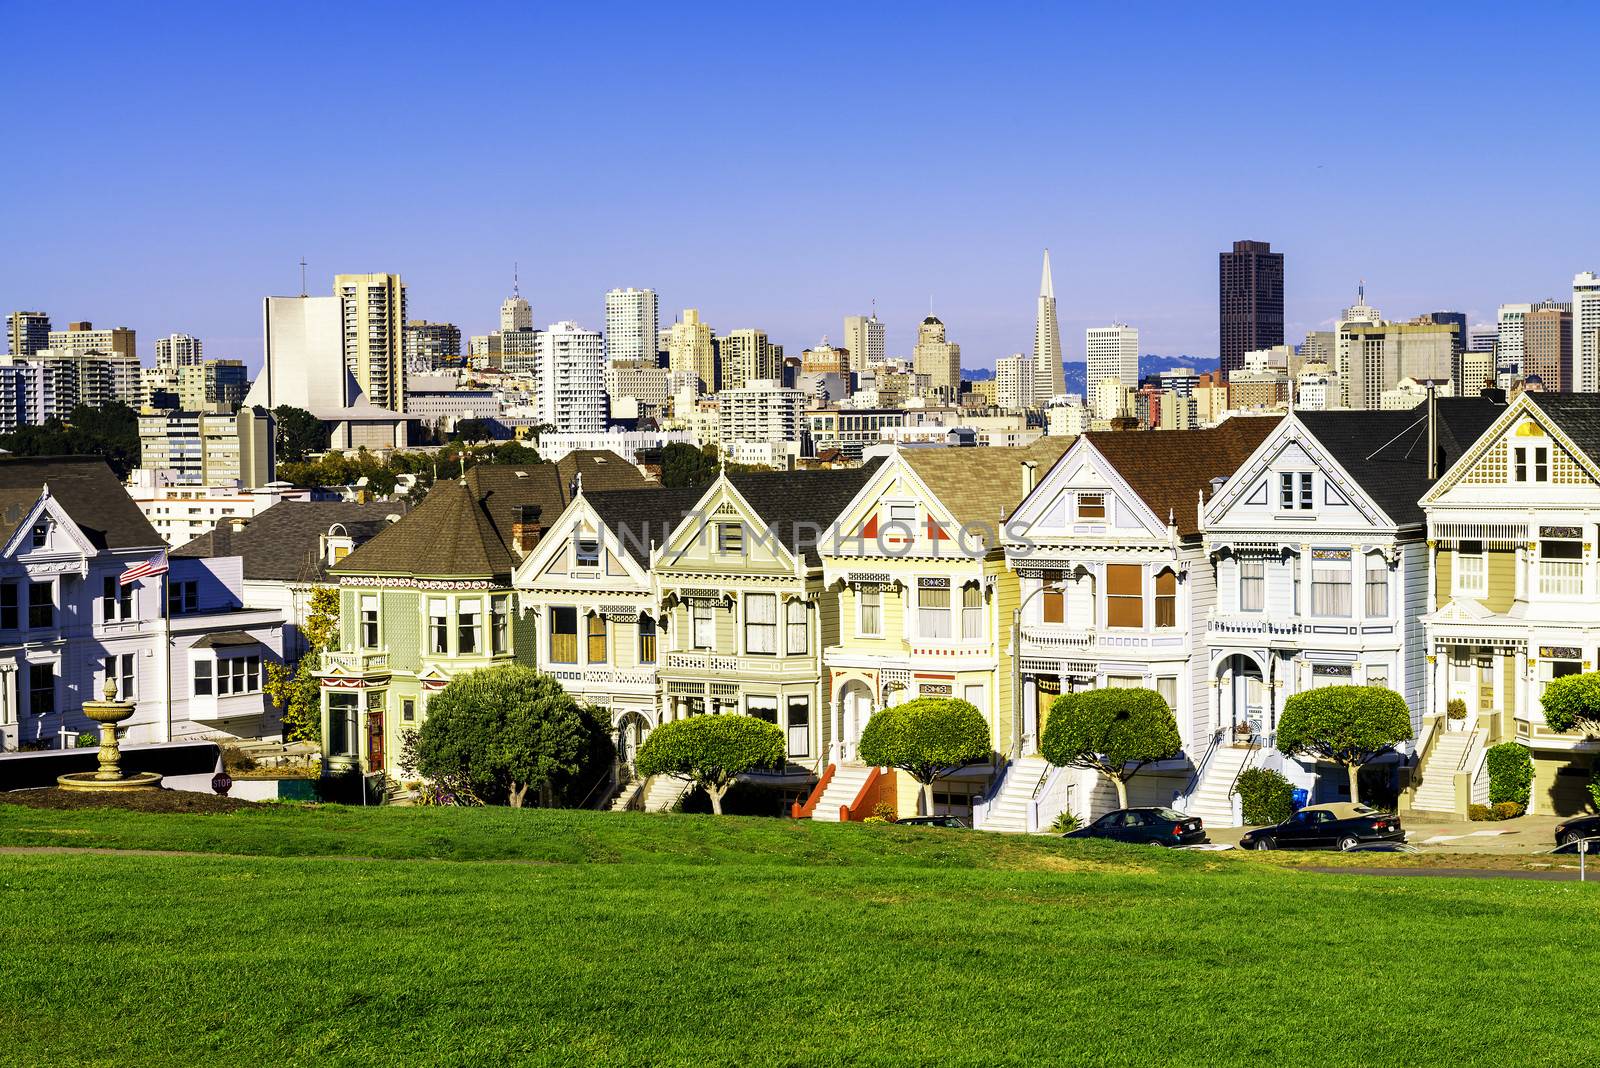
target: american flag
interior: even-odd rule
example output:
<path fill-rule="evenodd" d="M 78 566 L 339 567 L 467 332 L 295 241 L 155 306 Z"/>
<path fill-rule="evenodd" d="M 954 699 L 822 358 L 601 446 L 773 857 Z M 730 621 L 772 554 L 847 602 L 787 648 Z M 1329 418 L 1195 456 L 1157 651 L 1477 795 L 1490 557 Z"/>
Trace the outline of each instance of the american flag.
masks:
<path fill-rule="evenodd" d="M 169 570 L 167 557 L 164 552 L 160 557 L 131 566 L 122 573 L 119 579 L 119 585 L 125 586 L 143 578 L 164 574 Z"/>

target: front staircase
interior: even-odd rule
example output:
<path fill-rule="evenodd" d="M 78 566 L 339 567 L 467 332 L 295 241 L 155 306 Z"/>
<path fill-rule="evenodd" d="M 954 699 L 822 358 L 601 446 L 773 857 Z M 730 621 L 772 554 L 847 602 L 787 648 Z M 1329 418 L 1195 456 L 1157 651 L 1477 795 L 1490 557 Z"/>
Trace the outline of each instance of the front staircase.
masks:
<path fill-rule="evenodd" d="M 1051 766 L 1044 758 L 1036 755 L 1015 759 L 1007 768 L 998 790 L 982 807 L 983 815 L 977 826 L 982 830 L 1003 833 L 1027 833 L 1029 829 L 1029 807 Z"/>
<path fill-rule="evenodd" d="M 1480 791 L 1478 770 L 1483 760 L 1483 748 L 1486 732 L 1482 730 L 1445 731 L 1437 736 L 1427 760 L 1421 768 L 1417 787 L 1412 802 L 1412 808 L 1419 811 L 1467 815 L 1457 810 L 1455 779 L 1457 771 L 1467 771 L 1473 778 L 1472 803 L 1479 803 L 1479 793 L 1487 801 L 1486 784 Z"/>
<path fill-rule="evenodd" d="M 642 810 L 644 797 L 645 781 L 641 779 L 635 779 L 622 785 L 609 807 L 612 812 L 620 812 Z"/>
<path fill-rule="evenodd" d="M 651 777 L 646 781 L 643 792 L 643 810 L 647 812 L 663 812 L 671 810 L 684 796 L 688 791 L 690 784 L 688 780 L 668 775 L 657 775 Z"/>
<path fill-rule="evenodd" d="M 1186 814 L 1199 817 L 1207 827 L 1229 827 L 1239 825 L 1232 793 L 1233 787 L 1242 771 L 1256 761 L 1260 750 L 1254 746 L 1221 745 L 1216 748 L 1206 763 L 1203 776 L 1181 806 Z"/>
<path fill-rule="evenodd" d="M 834 770 L 812 812 L 812 818 L 819 821 L 839 822 L 840 808 L 852 804 L 863 788 L 873 768 L 866 766 L 838 764 L 834 766 Z"/>

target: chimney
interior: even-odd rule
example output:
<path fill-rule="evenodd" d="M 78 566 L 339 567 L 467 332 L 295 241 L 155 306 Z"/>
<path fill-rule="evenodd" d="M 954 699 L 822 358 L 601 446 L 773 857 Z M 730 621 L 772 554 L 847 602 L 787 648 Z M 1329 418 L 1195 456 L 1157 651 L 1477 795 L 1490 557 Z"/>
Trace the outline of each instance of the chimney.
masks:
<path fill-rule="evenodd" d="M 1427 390 L 1427 459 L 1426 478 L 1430 483 L 1438 479 L 1438 424 L 1437 396 L 1435 384 L 1430 383 Z"/>
<path fill-rule="evenodd" d="M 524 557 L 536 546 L 542 533 L 542 529 L 539 518 L 541 509 L 536 505 L 523 505 L 518 507 L 511 529 L 512 548 L 519 557 Z"/>
<path fill-rule="evenodd" d="M 1021 465 L 1022 491 L 1024 498 L 1034 490 L 1036 483 L 1037 462 L 1030 460 L 1022 460 Z"/>

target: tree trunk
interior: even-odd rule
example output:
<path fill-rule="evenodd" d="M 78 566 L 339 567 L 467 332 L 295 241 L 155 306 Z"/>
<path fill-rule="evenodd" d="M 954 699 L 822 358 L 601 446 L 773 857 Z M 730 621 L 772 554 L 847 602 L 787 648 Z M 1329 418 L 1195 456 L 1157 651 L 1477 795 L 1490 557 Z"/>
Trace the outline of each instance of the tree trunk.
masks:
<path fill-rule="evenodd" d="M 1346 766 L 1350 790 L 1350 799 L 1352 803 L 1359 802 L 1358 777 L 1360 766 L 1352 763 Z"/>
<path fill-rule="evenodd" d="M 930 780 L 922 785 L 923 815 L 930 816 L 934 815 L 934 805 L 933 782 Z"/>
<path fill-rule="evenodd" d="M 528 785 L 520 785 L 513 780 L 508 797 L 510 807 L 518 809 L 522 808 L 526 794 L 528 789 Z"/>
<path fill-rule="evenodd" d="M 1111 776 L 1112 781 L 1116 790 L 1118 798 L 1118 807 L 1124 809 L 1128 807 L 1127 786 L 1126 782 L 1120 777 L 1116 776 Z"/>
<path fill-rule="evenodd" d="M 708 785 L 706 789 L 712 805 L 714 815 L 718 816 L 722 815 L 722 809 L 721 805 L 723 796 L 729 787 L 725 785 L 721 786 L 712 786 Z"/>

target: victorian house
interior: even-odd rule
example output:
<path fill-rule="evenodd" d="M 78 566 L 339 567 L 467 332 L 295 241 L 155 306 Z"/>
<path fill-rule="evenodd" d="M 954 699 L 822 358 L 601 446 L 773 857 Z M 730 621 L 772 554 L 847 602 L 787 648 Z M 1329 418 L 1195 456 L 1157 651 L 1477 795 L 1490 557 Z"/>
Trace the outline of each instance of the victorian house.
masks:
<path fill-rule="evenodd" d="M 1006 525 L 1006 562 L 1020 576 L 1020 600 L 1013 625 L 1019 676 L 1018 740 L 1014 755 L 1034 754 L 1052 702 L 1063 692 L 1106 687 L 1145 687 L 1159 692 L 1174 712 L 1184 747 L 1178 758 L 1146 769 L 1131 783 L 1133 803 L 1170 803 L 1187 792 L 1214 729 L 1205 627 L 1216 601 L 1215 575 L 1203 543 L 1200 510 L 1213 488 L 1224 483 L 1279 424 L 1276 417 L 1235 417 L 1210 430 L 1091 433 L 1079 438 L 1039 481 Z M 1115 806 L 1115 792 L 1102 777 L 1071 771 L 1030 787 L 1084 818 Z"/>
<path fill-rule="evenodd" d="M 1315 800 L 1348 800 L 1348 779 L 1343 769 L 1288 760 L 1271 749 L 1279 715 L 1287 698 L 1307 688 L 1344 684 L 1383 686 L 1404 694 L 1419 732 L 1427 706 L 1422 617 L 1428 610 L 1428 562 L 1420 497 L 1504 409 L 1504 404 L 1481 398 L 1446 398 L 1413 410 L 1294 412 L 1280 422 L 1242 466 L 1209 494 L 1202 514 L 1203 546 L 1216 571 L 1216 604 L 1202 621 L 1207 669 L 1193 729 L 1201 769 L 1184 807 L 1214 824 L 1234 825 L 1241 821 L 1232 785 L 1247 766 L 1267 766 L 1281 771 Z M 1397 760 L 1379 766 L 1392 774 Z"/>
<path fill-rule="evenodd" d="M 422 503 L 328 569 L 340 587 L 340 648 L 324 655 L 321 672 L 324 755 L 331 769 L 356 766 L 368 773 L 392 770 L 406 731 L 416 729 L 425 718 L 428 698 L 460 673 L 507 663 L 534 664 L 534 619 L 514 611 L 512 577 L 519 561 L 537 547 L 546 525 L 558 517 L 580 490 L 641 489 L 651 486 L 637 468 L 611 452 L 575 452 L 552 464 L 476 466 L 459 478 L 438 480 Z"/>
<path fill-rule="evenodd" d="M 1555 677 L 1594 670 L 1600 659 L 1600 571 L 1596 557 L 1600 520 L 1600 395 L 1522 392 L 1422 499 L 1433 562 L 1430 612 L 1424 618 L 1429 679 L 1428 720 L 1419 743 L 1421 782 L 1414 805 L 1422 808 L 1428 791 L 1459 812 L 1482 788 L 1481 748 L 1499 741 L 1518 741 L 1531 750 L 1535 776 L 1531 811 L 1567 813 L 1587 807 L 1587 784 L 1600 742 L 1588 734 L 1552 732 L 1540 705 L 1543 688 Z M 1457 724 L 1479 738 L 1465 761 L 1442 760 L 1437 750 Z M 1466 713 L 1464 722 L 1449 720 L 1451 701 Z"/>

